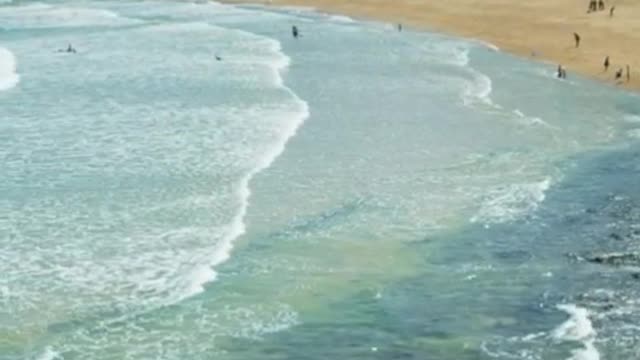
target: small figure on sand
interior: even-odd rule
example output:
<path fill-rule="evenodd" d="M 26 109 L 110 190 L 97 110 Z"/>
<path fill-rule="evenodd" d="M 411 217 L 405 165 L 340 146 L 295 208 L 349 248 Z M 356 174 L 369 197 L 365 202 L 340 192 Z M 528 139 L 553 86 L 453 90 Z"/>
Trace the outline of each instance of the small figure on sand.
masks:
<path fill-rule="evenodd" d="M 604 71 L 606 72 L 608 70 L 610 63 L 609 56 L 606 56 L 605 60 L 604 61 Z"/>
<path fill-rule="evenodd" d="M 295 26 L 292 26 L 292 35 L 294 38 L 298 38 L 299 34 L 299 32 L 297 26 L 293 25 Z"/>
<path fill-rule="evenodd" d="M 626 81 L 629 82 L 631 78 L 630 71 L 630 67 L 627 63 L 626 68 Z"/>
<path fill-rule="evenodd" d="M 589 5 L 589 7 L 587 13 L 589 13 L 597 11 L 597 1 L 595 0 L 590 0 Z"/>
<path fill-rule="evenodd" d="M 623 71 L 623 70 L 621 67 L 620 70 L 619 68 L 617 72 L 616 70 L 615 76 L 615 80 L 617 80 L 621 79 Z"/>
<path fill-rule="evenodd" d="M 601 10 L 599 11 L 605 10 L 605 4 L 603 0 L 599 0 L 598 3 L 598 10 Z"/>
<path fill-rule="evenodd" d="M 610 17 L 613 17 L 615 9 L 615 6 L 613 6 L 610 8 L 609 15 L 610 13 Z"/>
<path fill-rule="evenodd" d="M 575 32 L 573 33 L 575 42 L 575 47 L 577 48 L 579 47 L 581 38 L 579 34 Z"/>

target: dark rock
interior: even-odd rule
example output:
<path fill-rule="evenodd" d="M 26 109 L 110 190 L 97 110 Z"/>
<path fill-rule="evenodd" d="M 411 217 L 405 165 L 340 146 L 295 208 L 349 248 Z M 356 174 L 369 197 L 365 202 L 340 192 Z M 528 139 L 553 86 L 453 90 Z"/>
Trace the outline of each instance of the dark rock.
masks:
<path fill-rule="evenodd" d="M 585 259 L 590 262 L 601 264 L 617 266 L 622 265 L 640 265 L 640 254 L 634 253 L 610 253 L 606 254 L 602 254 L 590 256 L 586 257 Z"/>

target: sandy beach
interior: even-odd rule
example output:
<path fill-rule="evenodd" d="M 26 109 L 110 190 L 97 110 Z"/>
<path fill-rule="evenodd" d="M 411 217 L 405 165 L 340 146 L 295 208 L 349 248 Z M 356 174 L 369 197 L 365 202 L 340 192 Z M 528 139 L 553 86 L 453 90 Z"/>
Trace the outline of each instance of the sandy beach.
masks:
<path fill-rule="evenodd" d="M 354 17 L 402 23 L 407 26 L 487 41 L 506 51 L 526 57 L 562 65 L 567 69 L 568 74 L 577 73 L 609 83 L 636 90 L 640 89 L 640 37 L 640 2 L 632 0 L 605 1 L 606 10 L 588 13 L 589 0 L 540 0 L 524 1 L 502 0 L 466 0 L 444 1 L 408 0 L 271 0 L 270 5 L 291 5 L 312 7 L 322 11 L 345 14 Z M 624 70 L 621 81 L 615 82 L 614 74 L 620 67 Z M 581 40 L 579 48 L 575 47 L 573 32 L 580 34 Z M 610 67 L 605 73 L 603 63 L 606 56 L 610 57 Z M 626 80 L 626 65 L 630 65 L 630 82 Z M 610 16 L 610 6 L 615 6 L 614 15 Z"/>

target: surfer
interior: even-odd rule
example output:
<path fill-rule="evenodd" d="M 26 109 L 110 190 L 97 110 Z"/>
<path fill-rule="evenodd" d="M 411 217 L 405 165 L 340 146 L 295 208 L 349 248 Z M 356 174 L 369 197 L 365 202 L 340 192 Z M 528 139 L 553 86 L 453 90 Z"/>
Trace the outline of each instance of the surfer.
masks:
<path fill-rule="evenodd" d="M 62 53 L 76 53 L 76 51 L 74 47 L 70 44 L 67 45 L 69 46 L 65 49 L 58 49 L 57 52 Z"/>

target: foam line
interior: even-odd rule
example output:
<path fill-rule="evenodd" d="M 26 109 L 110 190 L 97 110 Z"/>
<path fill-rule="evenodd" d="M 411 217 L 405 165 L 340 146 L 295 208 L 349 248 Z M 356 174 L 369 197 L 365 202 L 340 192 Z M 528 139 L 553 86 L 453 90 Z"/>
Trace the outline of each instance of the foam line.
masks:
<path fill-rule="evenodd" d="M 0 47 L 0 91 L 5 91 L 14 88 L 18 84 L 20 80 L 20 76 L 16 73 L 16 59 L 13 53 L 7 49 Z"/>

